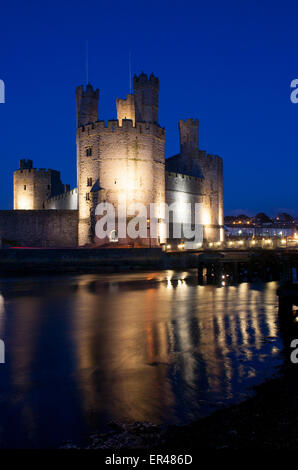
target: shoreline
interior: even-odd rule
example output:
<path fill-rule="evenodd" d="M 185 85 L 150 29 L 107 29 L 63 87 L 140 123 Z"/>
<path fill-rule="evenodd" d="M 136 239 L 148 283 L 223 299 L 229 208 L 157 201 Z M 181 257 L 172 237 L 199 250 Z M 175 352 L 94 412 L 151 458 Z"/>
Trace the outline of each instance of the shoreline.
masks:
<path fill-rule="evenodd" d="M 283 317 L 279 316 L 279 327 L 284 345 L 282 354 L 284 361 L 276 370 L 276 375 L 253 387 L 253 395 L 249 396 L 239 403 L 228 405 L 190 423 L 185 425 L 156 425 L 148 423 L 137 423 L 126 425 L 112 423 L 111 433 L 94 435 L 85 448 L 124 451 L 139 450 L 183 452 L 191 452 L 195 455 L 198 450 L 241 449 L 296 449 L 298 445 L 298 365 L 291 362 L 290 357 L 293 350 L 290 346 L 292 340 L 298 337 L 298 323 L 294 323 L 289 317 Z"/>
<path fill-rule="evenodd" d="M 298 444 L 298 364 L 284 367 L 281 376 L 272 378 L 254 387 L 255 394 L 241 402 L 215 411 L 210 415 L 199 419 L 187 425 L 156 425 L 148 423 L 137 423 L 127 424 L 111 423 L 111 431 L 104 434 L 95 434 L 90 437 L 86 445 L 77 447 L 69 443 L 63 446 L 64 449 L 90 449 L 104 451 L 114 451 L 119 453 L 133 451 L 168 452 L 191 453 L 195 455 L 198 450 L 214 450 L 229 449 L 233 450 L 246 449 L 296 449 Z"/>

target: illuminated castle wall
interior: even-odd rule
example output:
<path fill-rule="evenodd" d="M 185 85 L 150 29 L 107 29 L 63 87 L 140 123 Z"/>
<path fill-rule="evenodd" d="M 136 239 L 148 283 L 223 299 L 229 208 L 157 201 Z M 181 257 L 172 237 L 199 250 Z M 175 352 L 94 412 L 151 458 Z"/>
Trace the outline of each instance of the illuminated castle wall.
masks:
<path fill-rule="evenodd" d="M 179 121 L 180 145 L 180 153 L 166 160 L 166 169 L 168 173 L 166 180 L 166 197 L 167 201 L 175 201 L 196 202 L 202 204 L 202 212 L 200 220 L 204 227 L 203 236 L 206 241 L 223 241 L 224 237 L 224 230 L 223 225 L 224 221 L 223 204 L 223 160 L 218 156 L 208 154 L 203 150 L 199 150 L 199 120 L 188 119 Z"/>
<path fill-rule="evenodd" d="M 55 170 L 37 169 L 33 167 L 33 161 L 24 159 L 19 161 L 19 169 L 14 172 L 14 210 L 39 210 L 44 209 L 44 201 L 52 197 L 69 190 L 69 185 L 63 185 L 60 178 L 60 172 Z"/>
<path fill-rule="evenodd" d="M 110 202 L 117 209 L 118 201 L 125 201 L 127 205 L 134 203 L 143 203 L 149 212 L 150 203 L 163 203 L 165 199 L 165 130 L 158 125 L 158 102 L 159 82 L 157 78 L 152 75 L 148 78 L 144 73 L 138 77 L 134 76 L 134 95 L 128 95 L 126 100 L 117 99 L 117 120 L 111 121 L 106 125 L 104 121 L 92 122 L 94 107 L 99 95 L 89 84 L 84 92 L 81 86 L 77 90 L 78 127 L 77 134 L 77 166 L 79 205 L 79 225 L 78 229 L 79 239 L 79 244 L 83 245 L 92 242 L 99 244 L 109 241 L 97 239 L 94 232 L 95 220 L 94 213 L 96 205 L 100 202 Z M 155 246 L 159 244 L 160 239 L 152 240 L 147 239 L 134 240 L 134 245 L 138 244 Z M 129 239 L 123 239 L 118 242 L 129 243 Z M 85 111 L 90 105 L 90 115 Z M 81 109 L 85 112 L 83 116 Z"/>
<path fill-rule="evenodd" d="M 204 226 L 201 237 L 208 241 L 223 241 L 223 200 L 222 159 L 199 150 L 198 121 L 191 119 L 179 120 L 180 142 L 180 153 L 165 160 L 165 129 L 160 126 L 158 119 L 159 97 L 159 80 L 152 73 L 149 77 L 143 73 L 134 77 L 134 93 L 127 95 L 125 99 L 116 98 L 117 120 L 102 121 L 98 119 L 99 90 L 94 90 L 90 84 L 78 87 L 76 91 L 77 113 L 77 188 L 71 191 L 60 181 L 60 173 L 54 170 L 34 169 L 31 160 L 21 160 L 20 167 L 14 174 L 14 210 L 78 210 L 78 230 L 76 236 L 79 245 L 102 245 L 110 242 L 109 238 L 101 240 L 96 237 L 95 230 L 96 221 L 95 208 L 99 202 L 111 202 L 117 210 L 118 201 L 144 204 L 149 211 L 150 203 L 178 203 L 185 202 L 200 203 L 201 210 L 200 221 Z M 119 239 L 117 243 L 132 246 L 157 246 L 167 241 L 164 237 L 164 215 L 162 209 L 158 215 L 159 223 L 157 238 L 149 240 L 149 229 L 147 238 L 133 241 L 127 238 Z"/>

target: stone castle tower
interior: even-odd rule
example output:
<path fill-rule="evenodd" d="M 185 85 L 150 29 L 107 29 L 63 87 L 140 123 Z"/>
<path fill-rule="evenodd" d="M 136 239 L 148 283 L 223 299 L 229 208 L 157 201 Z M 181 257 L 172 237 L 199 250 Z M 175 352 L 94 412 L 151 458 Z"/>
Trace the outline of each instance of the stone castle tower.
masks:
<path fill-rule="evenodd" d="M 31 160 L 22 159 L 19 163 L 19 169 L 14 172 L 14 210 L 40 210 L 44 208 L 44 202 L 48 199 L 69 190 L 69 185 L 63 185 L 60 178 L 60 172 L 55 170 L 37 169 L 33 167 L 33 161 Z"/>
<path fill-rule="evenodd" d="M 159 79 L 152 74 L 134 75 L 134 93 L 127 95 L 125 99 L 116 98 L 117 119 L 106 122 L 98 119 L 99 91 L 89 84 L 85 87 L 79 86 L 76 91 L 77 117 L 76 139 L 77 147 L 77 187 L 69 192 L 69 186 L 62 184 L 59 171 L 33 168 L 33 160 L 20 160 L 19 169 L 14 172 L 14 210 L 46 210 L 48 215 L 39 216 L 50 221 L 55 209 L 57 217 L 55 243 L 65 246 L 65 234 L 73 235 L 72 245 L 89 246 L 112 245 L 154 247 L 166 243 L 169 249 L 195 249 L 215 243 L 219 245 L 224 239 L 223 214 L 223 162 L 219 156 L 209 154 L 199 148 L 199 121 L 194 119 L 179 120 L 180 153 L 165 160 L 165 130 L 159 124 Z M 125 204 L 134 206 L 126 221 L 136 216 L 138 205 L 146 208 L 146 214 L 141 214 L 147 234 L 135 239 L 119 232 L 119 223 L 124 219 L 117 209 Z M 95 214 L 97 205 L 104 202 L 112 204 L 116 217 L 115 229 L 110 228 L 106 238 L 97 238 L 95 228 L 100 215 Z M 191 229 L 200 236 L 189 240 L 184 233 L 180 238 L 174 235 L 176 224 L 184 223 L 185 217 L 184 203 L 191 203 Z M 169 206 L 176 205 L 178 220 L 169 214 L 169 233 L 165 232 L 165 202 Z M 158 230 L 154 238 L 150 238 L 150 204 L 157 206 L 157 212 L 153 216 Z M 66 226 L 66 215 L 72 218 L 71 226 Z M 73 212 L 72 216 L 64 211 Z"/>
<path fill-rule="evenodd" d="M 166 160 L 166 167 L 167 173 L 184 175 L 184 182 L 180 190 L 186 194 L 193 195 L 189 200 L 193 202 L 201 203 L 202 207 L 201 212 L 201 222 L 204 230 L 203 237 L 204 241 L 217 242 L 222 242 L 224 238 L 223 176 L 223 162 L 222 158 L 216 155 L 207 154 L 207 152 L 199 149 L 199 121 L 193 119 L 179 120 L 180 148 L 180 153 Z M 174 188 L 168 177 L 168 181 L 167 188 Z M 185 178 L 190 177 L 187 184 Z M 167 193 L 167 200 L 170 198 Z M 177 182 L 175 189 L 177 192 Z M 196 189 L 192 189 L 195 184 Z"/>
<path fill-rule="evenodd" d="M 150 203 L 165 203 L 165 130 L 158 125 L 158 107 L 159 81 L 152 73 L 149 77 L 143 73 L 134 77 L 134 94 L 127 95 L 127 99 L 117 99 L 117 120 L 109 120 L 106 126 L 105 121 L 98 121 L 98 106 L 99 92 L 88 85 L 85 91 L 82 86 L 77 88 L 77 151 L 78 207 L 79 213 L 78 232 L 79 246 L 94 242 L 98 244 L 108 242 L 96 239 L 94 231 L 95 223 L 95 207 L 100 202 L 109 202 L 117 209 L 119 201 L 125 200 L 126 204 L 137 203 L 143 203 L 149 209 Z M 147 246 L 159 245 L 161 233 L 156 240 L 145 239 L 137 242 Z M 118 240 L 125 244 L 129 243 L 128 239 Z"/>

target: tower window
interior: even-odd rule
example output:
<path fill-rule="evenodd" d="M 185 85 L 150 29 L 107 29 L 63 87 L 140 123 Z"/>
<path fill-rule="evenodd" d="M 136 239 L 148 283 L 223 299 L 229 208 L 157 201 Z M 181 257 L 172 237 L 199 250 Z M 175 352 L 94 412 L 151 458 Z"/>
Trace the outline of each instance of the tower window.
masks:
<path fill-rule="evenodd" d="M 90 199 L 90 193 L 86 193 L 86 200 L 89 201 Z"/>
<path fill-rule="evenodd" d="M 48 190 L 50 190 L 51 186 L 49 184 L 48 186 Z"/>
<path fill-rule="evenodd" d="M 92 178 L 87 178 L 87 186 L 92 186 Z"/>
<path fill-rule="evenodd" d="M 92 147 L 87 147 L 86 150 L 86 156 L 92 156 Z"/>
<path fill-rule="evenodd" d="M 24 185 L 24 190 L 26 190 L 26 185 Z"/>

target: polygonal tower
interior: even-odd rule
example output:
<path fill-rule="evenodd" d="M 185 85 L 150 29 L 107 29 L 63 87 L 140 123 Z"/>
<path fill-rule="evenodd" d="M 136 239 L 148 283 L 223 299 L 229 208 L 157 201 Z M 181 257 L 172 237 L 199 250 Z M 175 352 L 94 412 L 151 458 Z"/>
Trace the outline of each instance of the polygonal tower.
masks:
<path fill-rule="evenodd" d="M 181 155 L 182 154 L 186 155 L 198 150 L 199 146 L 199 123 L 198 119 L 189 118 L 185 120 L 179 120 L 179 127 Z"/>
<path fill-rule="evenodd" d="M 77 142 L 78 189 L 79 197 L 79 245 L 84 245 L 90 243 L 103 244 L 109 240 L 99 240 L 95 235 L 95 207 L 100 202 L 107 202 L 112 203 L 117 213 L 119 201 L 125 201 L 127 205 L 141 203 L 146 207 L 149 216 L 149 208 L 151 203 L 161 204 L 165 202 L 165 130 L 158 125 L 158 79 L 152 75 L 148 78 L 144 73 L 134 78 L 135 94 L 127 96 L 126 100 L 117 100 L 117 120 L 108 121 L 107 126 L 104 121 L 97 121 L 97 116 L 93 115 L 95 120 L 88 125 L 82 118 L 78 119 Z M 147 239 L 139 240 L 119 239 L 117 243 L 128 245 L 157 246 L 161 241 L 160 237 L 150 241 L 148 233 Z"/>
<path fill-rule="evenodd" d="M 148 78 L 146 73 L 142 73 L 138 76 L 134 75 L 134 84 L 135 106 L 135 113 L 137 122 L 148 122 L 156 124 L 158 123 L 158 114 L 159 92 L 159 79 L 152 74 Z"/>
<path fill-rule="evenodd" d="M 64 193 L 65 187 L 61 181 L 59 171 L 48 169 L 39 169 L 33 168 L 33 161 L 31 160 L 22 159 L 19 163 L 19 169 L 14 172 L 14 210 L 40 210 L 44 208 L 44 202 L 49 198 Z"/>
<path fill-rule="evenodd" d="M 85 91 L 83 86 L 77 87 L 76 92 L 77 114 L 77 127 L 78 127 L 94 122 L 98 120 L 98 108 L 99 94 L 99 90 L 93 90 L 92 85 L 88 84 Z"/>

